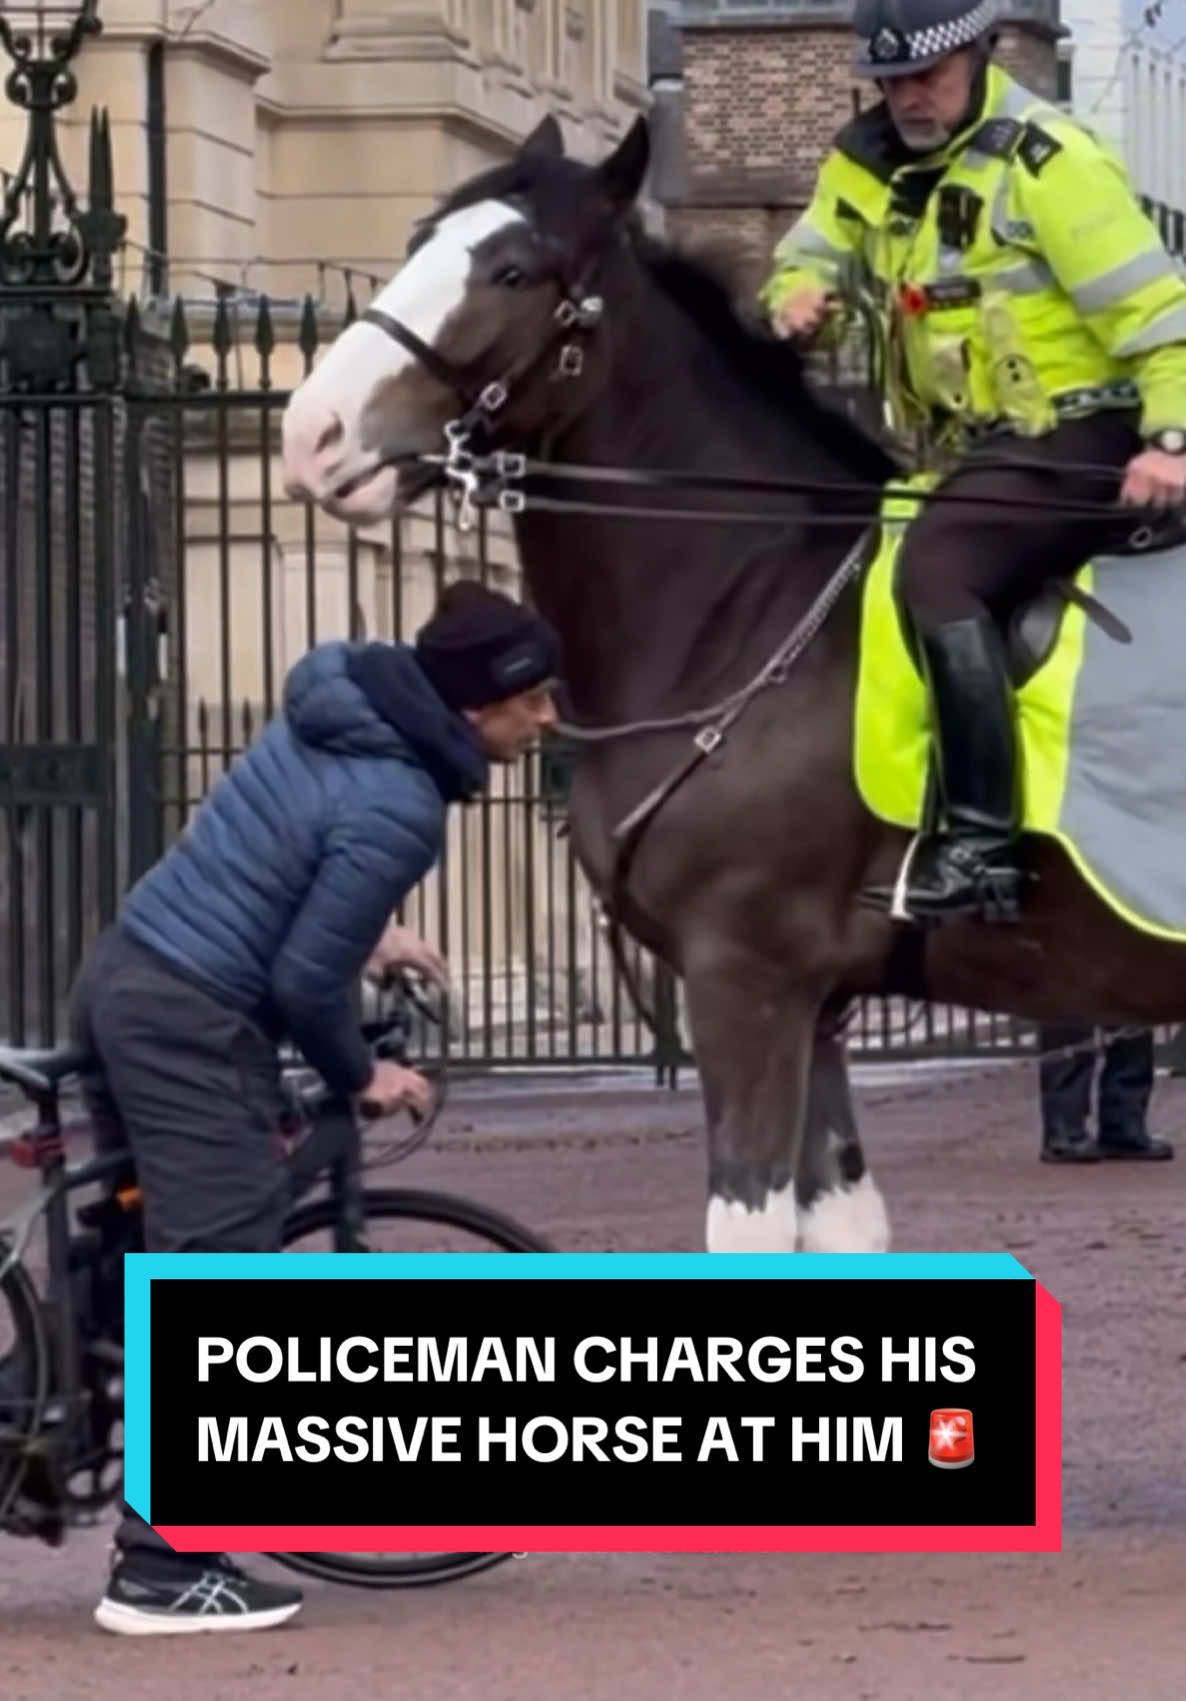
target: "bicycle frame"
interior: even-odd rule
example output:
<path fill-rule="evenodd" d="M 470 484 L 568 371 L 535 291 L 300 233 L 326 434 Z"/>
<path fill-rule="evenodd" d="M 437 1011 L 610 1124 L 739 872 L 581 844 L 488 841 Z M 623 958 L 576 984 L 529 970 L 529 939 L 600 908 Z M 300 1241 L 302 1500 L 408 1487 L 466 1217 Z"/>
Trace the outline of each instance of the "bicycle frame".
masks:
<path fill-rule="evenodd" d="M 85 1400 L 80 1347 L 69 1276 L 70 1224 L 68 1195 L 125 1170 L 130 1158 L 126 1151 L 99 1155 L 80 1165 L 69 1166 L 66 1159 L 67 1131 L 63 1128 L 60 1111 L 60 1085 L 55 1084 L 52 1090 L 33 1099 L 38 1121 L 15 1143 L 13 1154 L 22 1167 L 38 1169 L 42 1182 L 32 1200 L 0 1224 L 0 1248 L 11 1233 L 12 1244 L 0 1263 L 0 1277 L 21 1263 L 39 1218 L 46 1219 L 47 1274 L 44 1289 L 38 1296 L 42 1326 L 49 1345 L 51 1375 L 44 1399 L 62 1403 L 64 1444 L 72 1443 Z M 40 1429 L 45 1412 L 34 1410 L 30 1434 Z"/>
<path fill-rule="evenodd" d="M 69 1261 L 72 1238 L 69 1195 L 129 1172 L 133 1162 L 130 1151 L 122 1148 L 71 1166 L 65 1154 L 71 1131 L 63 1126 L 59 1103 L 63 1083 L 55 1083 L 53 1090 L 33 1100 L 37 1122 L 15 1141 L 8 1155 L 22 1166 L 39 1171 L 40 1184 L 29 1201 L 0 1223 L 0 1277 L 24 1264 L 24 1257 L 40 1219 L 45 1221 L 47 1260 L 45 1279 L 38 1297 L 43 1343 L 49 1350 L 48 1377 L 39 1379 L 43 1392 L 32 1410 L 28 1433 L 36 1434 L 43 1425 L 45 1408 L 51 1401 L 63 1409 L 57 1450 L 69 1458 L 83 1416 L 87 1394 Z M 309 1132 L 290 1158 L 293 1204 L 325 1178 L 330 1198 L 336 1203 L 333 1234 L 335 1252 L 366 1251 L 364 1190 L 360 1131 L 350 1102 L 326 1097 L 313 1112 Z"/>
<path fill-rule="evenodd" d="M 17 1469 L 7 1477 L 0 1498 L 0 1530 L 37 1536 L 56 1546 L 70 1527 L 97 1518 L 120 1494 L 107 1472 L 122 1452 L 109 1426 L 118 1419 L 110 1377 L 120 1372 L 120 1348 L 106 1335 L 112 1292 L 110 1258 L 129 1249 L 110 1202 L 130 1211 L 139 1201 L 139 1189 L 119 1187 L 134 1166 L 127 1150 L 105 1152 L 78 1164 L 67 1163 L 67 1144 L 79 1125 L 62 1126 L 60 1102 L 68 1080 L 48 1075 L 46 1091 L 34 1092 L 29 1074 L 19 1083 L 36 1112 L 36 1123 L 9 1148 L 9 1155 L 40 1175 L 33 1197 L 0 1224 L 0 1269 L 32 1361 L 18 1400 L 25 1419 L 5 1437 L 6 1452 L 14 1446 Z M 437 1080 L 432 1113 L 400 1140 L 380 1137 L 378 1154 L 366 1150 L 352 1102 L 318 1089 L 302 1091 L 299 1067 L 286 1072 L 285 1087 L 294 1118 L 285 1131 L 307 1130 L 288 1157 L 292 1205 L 325 1185 L 324 1197 L 307 1200 L 286 1219 L 284 1245 L 328 1234 L 336 1252 L 368 1252 L 368 1223 L 444 1225 L 498 1252 L 548 1252 L 549 1245 L 508 1217 L 448 1194 L 411 1190 L 369 1190 L 363 1178 L 375 1164 L 401 1163 L 427 1139 L 445 1101 L 444 1076 Z M 352 1563 L 349 1555 L 276 1554 L 280 1563 L 325 1580 L 365 1587 L 399 1587 L 446 1581 L 479 1572 L 510 1557 L 504 1553 L 389 1555 L 381 1565 Z M 103 1189 L 97 1210 L 77 1213 L 82 1228 L 100 1230 L 94 1248 L 74 1235 L 69 1195 L 95 1185 Z M 45 1218 L 49 1269 L 37 1283 L 24 1260 L 35 1227 Z M 379 1056 L 393 1024 L 364 1024 L 364 1035 Z M 94 1486 L 89 1492 L 74 1487 L 89 1475 Z"/>

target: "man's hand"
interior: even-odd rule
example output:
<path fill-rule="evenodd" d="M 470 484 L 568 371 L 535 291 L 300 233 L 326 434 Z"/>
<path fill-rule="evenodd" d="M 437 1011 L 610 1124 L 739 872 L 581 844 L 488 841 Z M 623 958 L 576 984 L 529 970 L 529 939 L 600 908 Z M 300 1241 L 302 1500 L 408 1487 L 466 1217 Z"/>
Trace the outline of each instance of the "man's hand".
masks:
<path fill-rule="evenodd" d="M 1186 503 L 1186 456 L 1172 455 L 1156 448 L 1148 448 L 1136 456 L 1129 464 L 1120 497 L 1121 504 L 1128 506 L 1167 509 Z"/>
<path fill-rule="evenodd" d="M 446 993 L 449 988 L 449 970 L 444 958 L 432 947 L 409 929 L 392 923 L 387 927 L 364 968 L 364 977 L 381 987 L 392 973 L 400 969 L 410 969 Z"/>
<path fill-rule="evenodd" d="M 374 1117 L 393 1115 L 406 1108 L 421 1120 L 429 1114 L 432 1104 L 432 1089 L 427 1079 L 418 1072 L 388 1060 L 378 1060 L 375 1065 L 371 1080 L 357 1097 L 362 1114 Z"/>
<path fill-rule="evenodd" d="M 803 285 L 785 300 L 772 314 L 772 323 L 776 334 L 782 338 L 806 343 L 814 339 L 823 328 L 835 304 L 835 296 L 815 285 Z"/>

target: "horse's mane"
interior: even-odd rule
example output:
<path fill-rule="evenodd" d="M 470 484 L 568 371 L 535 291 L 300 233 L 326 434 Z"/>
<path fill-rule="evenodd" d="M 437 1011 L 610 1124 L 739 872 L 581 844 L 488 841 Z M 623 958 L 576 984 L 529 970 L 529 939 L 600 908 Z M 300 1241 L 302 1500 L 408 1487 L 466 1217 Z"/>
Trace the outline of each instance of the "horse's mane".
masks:
<path fill-rule="evenodd" d="M 720 267 L 703 258 L 638 233 L 633 241 L 640 258 L 663 293 L 697 324 L 720 355 L 746 385 L 858 479 L 872 483 L 885 483 L 896 471 L 892 457 L 864 429 L 818 399 L 812 390 L 802 356 L 792 343 L 778 337 L 760 320 L 743 314 Z"/>

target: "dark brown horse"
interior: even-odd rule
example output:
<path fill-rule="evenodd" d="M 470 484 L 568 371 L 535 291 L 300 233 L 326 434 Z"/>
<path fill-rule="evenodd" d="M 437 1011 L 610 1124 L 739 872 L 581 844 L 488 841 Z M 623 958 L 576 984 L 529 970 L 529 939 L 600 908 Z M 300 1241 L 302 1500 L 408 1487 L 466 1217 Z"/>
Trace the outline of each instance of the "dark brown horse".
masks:
<path fill-rule="evenodd" d="M 749 681 L 807 609 L 861 535 L 850 486 L 886 479 L 892 468 L 880 448 L 809 395 L 795 353 L 739 320 L 724 290 L 694 264 L 641 237 L 633 211 L 648 159 L 642 122 L 596 169 L 563 158 L 558 129 L 547 120 L 511 162 L 459 188 L 418 233 L 405 264 L 366 319 L 345 331 L 291 401 L 284 425 L 288 483 L 352 524 L 384 517 L 434 475 L 408 462 L 442 450 L 444 427 L 461 413 L 486 421 L 490 439 L 556 465 L 681 470 L 779 480 L 792 476 L 835 489 L 828 501 L 782 499 L 771 525 L 732 525 L 694 513 L 723 506 L 720 494 L 681 493 L 688 519 L 526 512 L 515 523 L 531 594 L 563 635 L 574 715 L 592 725 L 675 715 L 713 702 Z M 860 901 L 864 890 L 892 885 L 905 840 L 865 812 L 851 777 L 859 596 L 851 587 L 783 685 L 760 694 L 717 751 L 658 813 L 638 850 L 624 899 L 629 930 L 682 973 L 708 1122 L 709 1249 L 870 1251 L 888 1244 L 886 1213 L 864 1163 L 831 1016 L 855 995 L 926 989 L 933 999 L 1026 1017 L 1149 1022 L 1186 1018 L 1186 952 L 1129 930 L 1097 900 L 1053 844 L 1033 847 L 1039 882 L 1024 926 L 1006 929 L 963 924 L 929 937 L 911 962 L 890 922 Z M 604 891 L 614 860 L 613 830 L 689 753 L 692 734 L 682 730 L 592 747 L 579 766 L 571 805 L 575 844 L 592 881 Z M 547 484 L 551 498 L 672 508 L 671 491 Z"/>

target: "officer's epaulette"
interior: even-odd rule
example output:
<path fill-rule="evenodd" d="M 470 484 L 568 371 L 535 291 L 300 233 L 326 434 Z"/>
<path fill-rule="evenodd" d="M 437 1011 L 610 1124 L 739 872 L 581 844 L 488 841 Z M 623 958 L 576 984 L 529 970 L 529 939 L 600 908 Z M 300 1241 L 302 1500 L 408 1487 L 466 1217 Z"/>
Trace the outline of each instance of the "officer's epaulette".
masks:
<path fill-rule="evenodd" d="M 1063 150 L 1063 144 L 1054 136 L 1031 121 L 1026 124 L 1024 137 L 1018 150 L 1018 156 L 1032 175 L 1037 177 L 1049 162 Z"/>
<path fill-rule="evenodd" d="M 1025 133 L 1026 126 L 1023 122 L 1007 117 L 996 117 L 985 122 L 972 136 L 968 144 L 968 150 L 978 152 L 988 157 L 1012 160 L 1017 154 Z"/>
<path fill-rule="evenodd" d="M 1038 176 L 1048 162 L 1062 151 L 1062 145 L 1056 138 L 1033 121 L 1023 121 L 1007 117 L 996 117 L 983 124 L 970 139 L 969 148 L 988 157 L 1007 160 L 1020 159 L 1033 176 Z"/>

